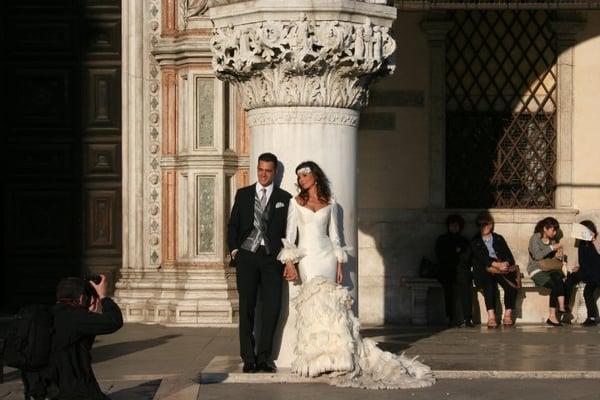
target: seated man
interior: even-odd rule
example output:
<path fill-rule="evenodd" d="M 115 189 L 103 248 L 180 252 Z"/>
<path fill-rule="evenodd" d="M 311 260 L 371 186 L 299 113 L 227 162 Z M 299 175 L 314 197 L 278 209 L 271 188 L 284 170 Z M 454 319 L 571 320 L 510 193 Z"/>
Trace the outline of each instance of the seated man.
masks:
<path fill-rule="evenodd" d="M 107 279 L 102 274 L 100 283 L 88 282 L 80 278 L 69 277 L 61 280 L 57 288 L 57 302 L 53 308 L 55 334 L 52 341 L 52 353 L 51 358 L 52 372 L 59 391 L 58 399 L 83 400 L 103 400 L 110 399 L 101 390 L 92 371 L 90 351 L 96 335 L 109 334 L 114 332 L 121 328 L 123 323 L 121 310 L 114 301 L 107 296 Z"/>

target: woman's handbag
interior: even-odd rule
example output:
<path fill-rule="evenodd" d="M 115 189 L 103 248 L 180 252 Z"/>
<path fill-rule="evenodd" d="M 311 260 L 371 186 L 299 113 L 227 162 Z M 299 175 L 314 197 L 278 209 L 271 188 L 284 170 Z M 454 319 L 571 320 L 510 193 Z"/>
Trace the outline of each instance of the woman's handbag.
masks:
<path fill-rule="evenodd" d="M 539 268 L 543 271 L 547 271 L 562 270 L 563 265 L 563 261 L 559 259 L 555 258 L 546 258 L 548 259 L 544 259 L 537 261 Z"/>
<path fill-rule="evenodd" d="M 502 278 L 512 287 L 516 289 L 520 289 L 521 287 L 521 274 L 519 265 L 510 265 L 507 273 L 502 275 Z"/>

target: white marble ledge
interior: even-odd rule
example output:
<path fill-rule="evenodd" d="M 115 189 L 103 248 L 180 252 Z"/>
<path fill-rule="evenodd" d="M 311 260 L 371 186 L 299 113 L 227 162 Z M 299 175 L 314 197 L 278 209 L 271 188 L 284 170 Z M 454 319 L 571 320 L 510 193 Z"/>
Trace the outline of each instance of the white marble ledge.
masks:
<path fill-rule="evenodd" d="M 173 65 L 180 66 L 199 63 L 207 63 L 207 68 L 212 72 L 211 64 L 212 56 L 210 48 L 211 36 L 198 36 L 179 38 L 164 38 L 153 48 L 151 52 L 160 65 Z"/>
<path fill-rule="evenodd" d="M 200 377 L 201 384 L 218 383 L 322 383 L 326 382 L 326 378 L 322 377 L 318 378 L 305 378 L 292 373 L 289 368 L 279 368 L 276 373 L 242 373 L 242 363 L 239 357 L 233 356 L 216 356 L 202 371 Z"/>
<path fill-rule="evenodd" d="M 309 378 L 303 378 L 291 373 L 288 369 L 282 369 L 275 373 L 241 373 L 242 364 L 239 357 L 227 356 L 216 356 L 200 374 L 200 384 L 223 383 L 327 383 L 327 377 Z M 433 370 L 436 379 L 600 379 L 600 371 L 553 371 L 549 370 L 525 371 L 501 370 Z"/>
<path fill-rule="evenodd" d="M 387 208 L 359 208 L 359 221 L 364 223 L 381 222 L 390 222 L 413 223 L 415 222 L 443 224 L 447 216 L 453 214 L 461 214 L 466 221 L 470 221 L 474 220 L 478 213 L 486 209 L 411 209 Z M 560 223 L 567 224 L 577 222 L 580 210 L 571 208 L 567 209 L 496 209 L 487 209 L 492 215 L 497 223 L 511 223 L 534 224 L 540 220 L 547 216 L 554 216 Z"/>
<path fill-rule="evenodd" d="M 370 17 L 373 23 L 386 26 L 390 26 L 397 14 L 397 9 L 393 6 L 387 6 L 383 0 L 358 1 L 352 0 L 321 0 L 317 2 L 313 0 L 297 0 L 293 1 L 281 0 L 254 0 L 250 1 L 235 2 L 232 4 L 215 6 L 209 9 L 207 15 L 214 23 L 216 28 L 220 28 L 230 24 L 239 25 L 275 20 L 294 20 L 300 18 L 302 14 L 307 14 L 309 19 L 346 21 L 360 23 L 365 23 L 365 17 Z"/>

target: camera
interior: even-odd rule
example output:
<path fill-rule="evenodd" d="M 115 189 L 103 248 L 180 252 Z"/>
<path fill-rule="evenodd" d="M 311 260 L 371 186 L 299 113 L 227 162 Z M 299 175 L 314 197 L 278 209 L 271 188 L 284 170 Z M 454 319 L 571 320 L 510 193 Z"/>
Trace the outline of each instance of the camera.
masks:
<path fill-rule="evenodd" d="M 82 278 L 86 281 L 90 281 L 96 284 L 100 284 L 102 280 L 102 278 L 100 275 L 96 274 L 89 274 L 87 275 L 86 275 Z"/>

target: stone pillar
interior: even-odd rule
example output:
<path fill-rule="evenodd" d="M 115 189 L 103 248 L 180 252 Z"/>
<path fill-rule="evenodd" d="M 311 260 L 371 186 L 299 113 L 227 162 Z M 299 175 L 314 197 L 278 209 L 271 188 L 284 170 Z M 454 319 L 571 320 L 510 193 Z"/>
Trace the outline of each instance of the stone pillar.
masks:
<path fill-rule="evenodd" d="M 446 140 L 445 128 L 446 122 L 446 33 L 452 28 L 453 22 L 444 20 L 444 16 L 440 16 L 436 14 L 431 14 L 421 24 L 421 28 L 426 32 L 429 48 L 430 76 L 428 93 L 429 103 L 430 177 L 429 184 L 429 208 L 444 208 L 445 204 Z"/>
<path fill-rule="evenodd" d="M 582 30 L 585 24 L 582 20 L 578 18 L 576 13 L 566 12 L 558 14 L 557 20 L 552 23 L 552 28 L 556 31 L 558 49 L 557 76 L 557 144 L 556 180 L 557 184 L 555 198 L 555 208 L 573 208 L 573 197 L 572 193 L 573 175 L 573 86 L 574 47 L 576 43 L 575 34 Z"/>
<path fill-rule="evenodd" d="M 228 265 L 224 236 L 231 195 L 235 190 L 237 181 L 244 181 L 247 159 L 243 145 L 238 146 L 236 104 L 229 85 L 214 78 L 211 62 L 210 41 L 211 23 L 205 15 L 205 1 L 191 2 L 180 0 L 123 1 L 123 146 L 124 262 L 115 297 L 123 309 L 125 321 L 186 326 L 236 326 L 238 311 L 234 272 Z"/>
<path fill-rule="evenodd" d="M 295 1 L 257 0 L 250 2 L 230 0 L 214 0 L 209 12 L 215 28 L 212 44 L 213 64 L 217 77 L 238 86 L 241 100 L 248 113 L 251 142 L 250 173 L 254 173 L 258 154 L 267 151 L 275 153 L 284 165 L 281 187 L 296 194 L 294 168 L 300 161 L 313 160 L 322 167 L 332 182 L 332 188 L 340 209 L 339 219 L 345 244 L 352 247 L 348 264 L 345 284 L 351 288 L 356 299 L 357 277 L 356 160 L 359 111 L 366 103 L 370 84 L 378 77 L 390 74 L 394 69 L 389 61 L 396 45 L 389 31 L 396 14 L 396 8 L 369 2 L 349 0 L 331 0 L 325 1 L 299 0 Z M 290 309 L 282 312 L 283 341 L 277 362 L 280 367 L 289 366 L 295 335 L 293 330 L 294 310 Z M 289 295 L 292 299 L 299 287 L 289 284 Z"/>

